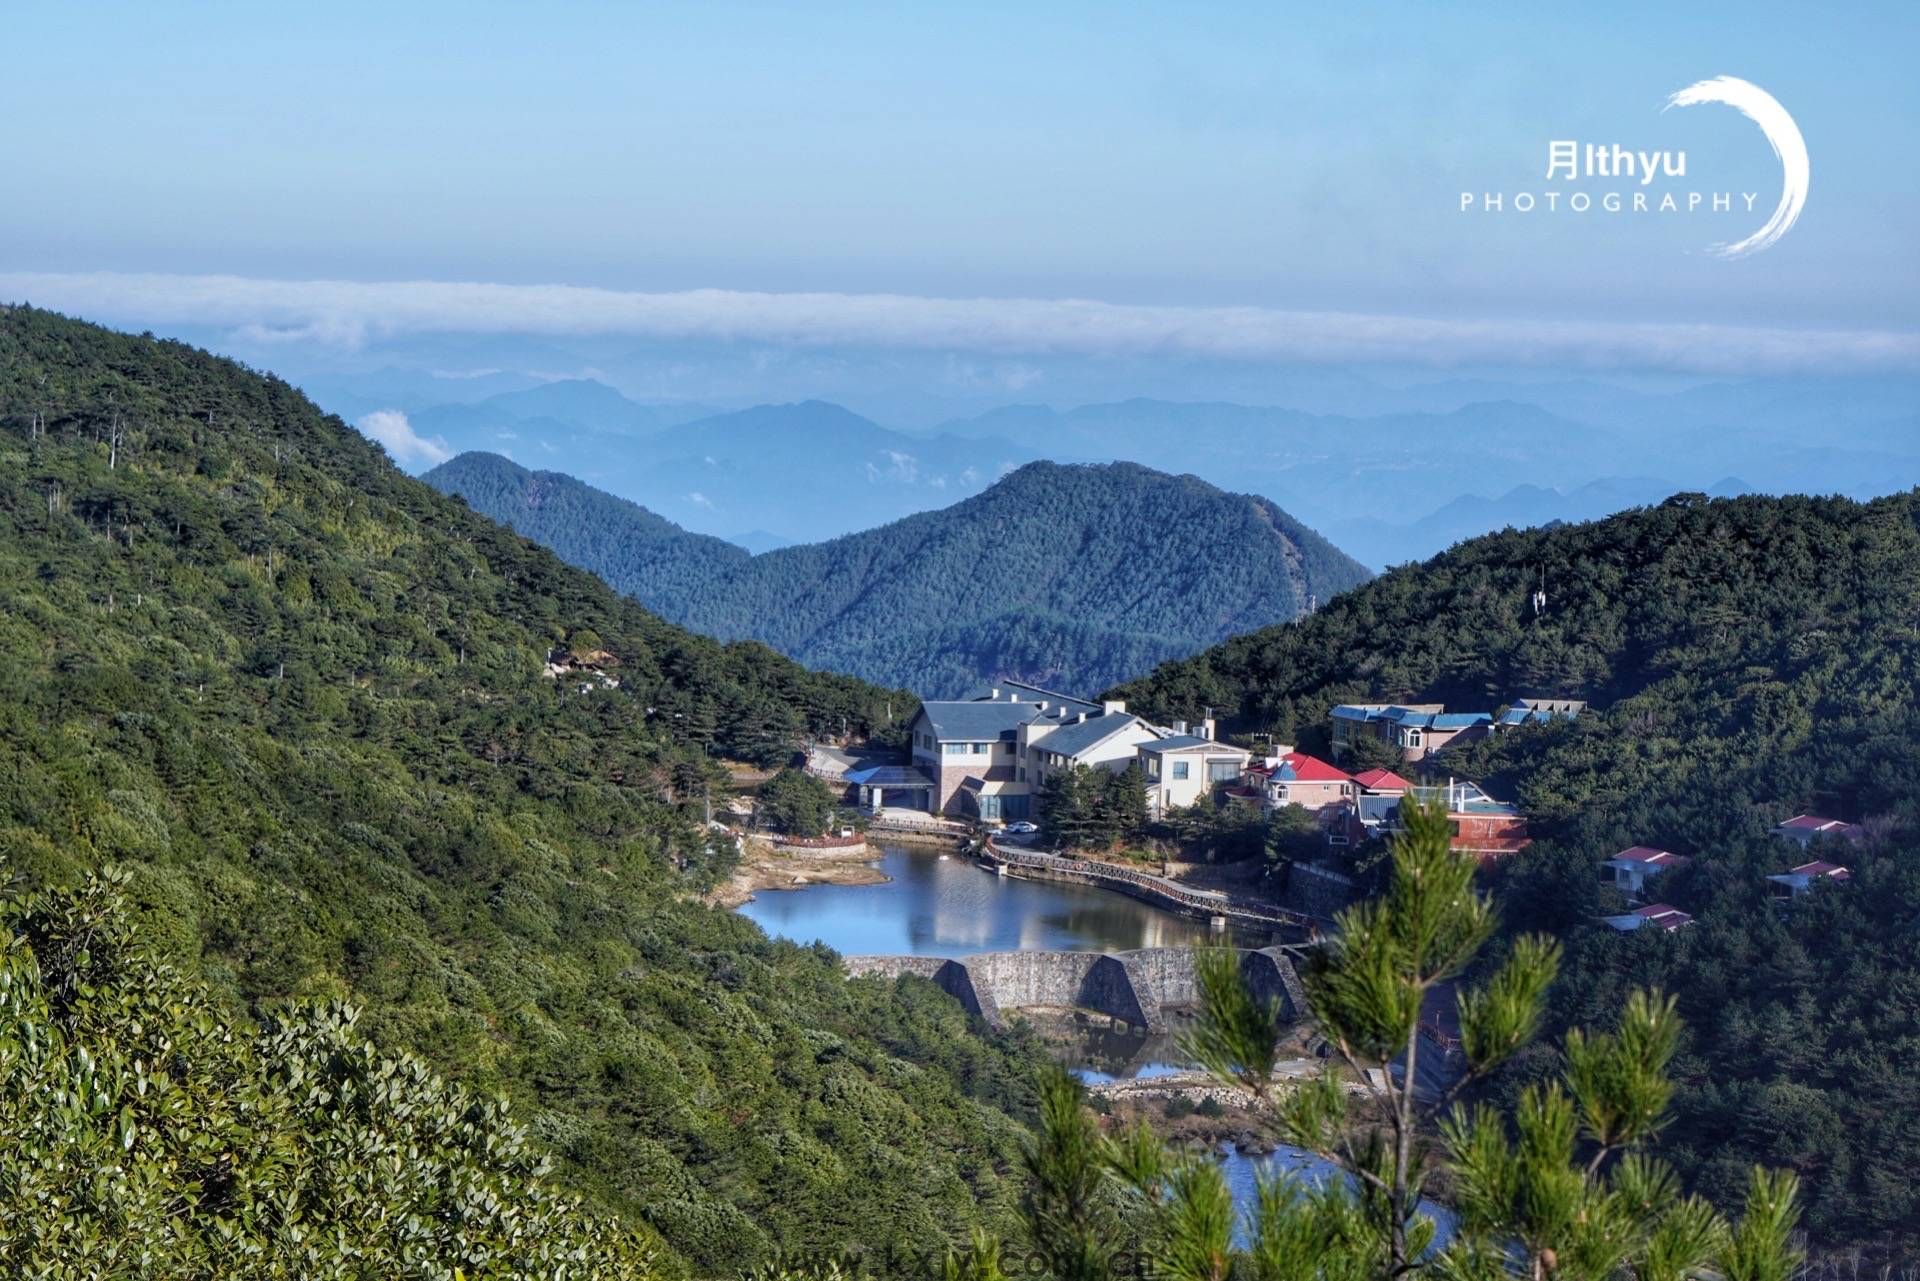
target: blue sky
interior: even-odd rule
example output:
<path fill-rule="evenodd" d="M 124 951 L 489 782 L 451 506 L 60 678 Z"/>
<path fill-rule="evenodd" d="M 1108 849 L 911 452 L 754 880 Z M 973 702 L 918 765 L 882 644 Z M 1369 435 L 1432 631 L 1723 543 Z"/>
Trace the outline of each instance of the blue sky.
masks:
<path fill-rule="evenodd" d="M 1910 366 L 1920 314 L 1916 138 L 1920 13 L 1913 6 L 1593 5 L 1578 15 L 1555 6 L 1142 6 L 588 5 L 28 5 L 9 9 L 0 277 L 35 279 L 36 299 L 138 323 L 235 325 L 255 300 L 210 301 L 222 286 L 67 289 L 53 278 L 99 272 L 280 281 L 483 282 L 662 293 L 695 289 L 948 299 L 1084 299 L 1151 307 L 1284 309 L 1509 324 L 1718 326 L 1890 333 L 1896 367 Z M 1462 215 L 1458 192 L 1539 189 L 1549 138 L 1687 149 L 1692 188 L 1760 192 L 1760 212 L 1748 218 Z M 1794 113 L 1812 151 L 1812 193 L 1800 224 L 1773 249 L 1737 263 L 1708 258 L 1700 247 L 1757 226 L 1779 194 L 1779 170 L 1756 128 L 1725 107 L 1658 110 L 1673 89 L 1718 73 L 1756 81 Z M 407 303 L 390 293 L 339 304 L 378 326 Z M 867 333 L 820 303 L 834 341 Z M 284 298 L 263 324 L 296 323 Z M 1739 358 L 1764 367 L 1765 344 Z"/>

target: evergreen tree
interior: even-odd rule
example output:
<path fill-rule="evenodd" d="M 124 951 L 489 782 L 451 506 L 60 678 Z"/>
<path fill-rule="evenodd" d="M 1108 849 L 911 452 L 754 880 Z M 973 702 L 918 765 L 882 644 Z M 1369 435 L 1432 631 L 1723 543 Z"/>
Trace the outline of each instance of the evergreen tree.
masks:
<path fill-rule="evenodd" d="M 1681 1029 L 1670 1000 L 1637 993 L 1612 1034 L 1569 1033 L 1562 1080 L 1528 1089 L 1511 1117 L 1454 1102 L 1460 1091 L 1530 1044 L 1560 957 L 1551 941 L 1522 937 L 1482 984 L 1458 994 L 1463 1073 L 1445 1087 L 1421 1073 L 1423 1004 L 1438 985 L 1458 979 L 1493 932 L 1491 905 L 1473 886 L 1474 864 L 1450 851 L 1445 812 L 1410 802 L 1385 895 L 1348 910 L 1305 977 L 1313 1022 L 1336 1052 L 1340 1065 L 1302 1083 L 1278 1076 L 1279 1007 L 1254 998 L 1230 949 L 1204 948 L 1196 958 L 1203 1010 L 1184 1047 L 1219 1079 L 1263 1104 L 1274 1138 L 1315 1152 L 1348 1175 L 1309 1187 L 1285 1175 L 1263 1180 L 1240 1247 L 1230 1194 L 1216 1159 L 1170 1150 L 1140 1128 L 1099 1140 L 1073 1081 L 1059 1073 L 1045 1086 L 1041 1125 L 1029 1157 L 1028 1231 L 1051 1276 L 1110 1281 L 1127 1248 L 1143 1249 L 1155 1275 L 1182 1281 L 1388 1281 L 1423 1273 L 1445 1281 L 1505 1281 L 1517 1272 L 1536 1281 L 1785 1281 L 1800 1260 L 1792 1244 L 1797 1182 L 1791 1174 L 1752 1170 L 1744 1215 L 1729 1224 L 1703 1198 L 1682 1195 L 1672 1170 L 1643 1150 L 1665 1121 L 1672 1087 L 1668 1071 Z M 1447 1172 L 1459 1213 L 1459 1232 L 1444 1244 L 1421 1207 L 1422 1191 L 1440 1168 Z"/>
<path fill-rule="evenodd" d="M 436 1077 L 418 1059 L 380 1057 L 352 1031 L 358 1012 L 336 1003 L 294 1006 L 250 1028 L 229 1016 L 204 988 L 157 958 L 130 926 L 124 894 L 131 878 L 120 872 L 88 879 L 80 889 L 0 899 L 0 1205 L 0 1271 L 13 1278 L 200 1277 L 232 1281 L 307 1278 L 629 1279 L 659 1277 L 654 1244 L 549 1187 L 547 1160 L 508 1119 L 504 1104 L 480 1100 Z"/>
<path fill-rule="evenodd" d="M 790 767 L 781 771 L 762 786 L 759 792 L 757 811 L 762 824 L 777 832 L 804 838 L 820 837 L 826 833 L 834 817 L 838 799 L 832 789 L 821 780 L 798 769 Z"/>

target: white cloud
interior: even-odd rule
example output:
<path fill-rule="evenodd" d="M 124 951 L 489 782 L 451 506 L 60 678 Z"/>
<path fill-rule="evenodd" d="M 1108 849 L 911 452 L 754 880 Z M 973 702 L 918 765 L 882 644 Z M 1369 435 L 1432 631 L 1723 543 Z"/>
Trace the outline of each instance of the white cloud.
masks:
<path fill-rule="evenodd" d="M 883 450 L 882 455 L 887 462 L 884 467 L 871 462 L 864 463 L 865 474 L 871 483 L 889 482 L 907 485 L 914 485 L 919 478 L 917 458 L 912 454 L 895 450 Z"/>
<path fill-rule="evenodd" d="M 686 496 L 687 501 L 698 507 L 711 511 L 715 509 L 715 504 L 705 495 L 698 491 L 691 491 Z"/>
<path fill-rule="evenodd" d="M 454 453 L 441 437 L 422 437 L 414 431 L 405 413 L 397 409 L 380 409 L 363 416 L 357 423 L 359 430 L 382 445 L 393 460 L 403 468 L 423 468 L 447 461 Z"/>
<path fill-rule="evenodd" d="M 318 341 L 353 347 L 375 337 L 427 333 L 569 336 L 600 334 L 662 340 L 748 341 L 791 348 L 847 346 L 965 352 L 994 357 L 1051 354 L 1190 357 L 1257 361 L 1525 365 L 1739 374 L 1920 368 L 1920 332 L 1768 328 L 1705 324 L 1445 318 L 1264 308 L 1125 305 L 1078 299 L 955 299 L 876 294 L 782 294 L 713 290 L 650 294 L 573 286 L 435 282 L 287 281 L 216 275 L 0 273 L 0 295 L 107 321 L 138 325 L 220 325 L 257 342 Z"/>

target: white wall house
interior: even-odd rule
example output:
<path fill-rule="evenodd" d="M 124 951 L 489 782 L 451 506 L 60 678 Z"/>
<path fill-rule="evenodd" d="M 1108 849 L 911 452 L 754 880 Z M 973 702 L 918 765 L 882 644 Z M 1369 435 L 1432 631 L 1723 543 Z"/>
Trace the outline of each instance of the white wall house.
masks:
<path fill-rule="evenodd" d="M 1620 889 L 1629 899 L 1638 900 L 1644 897 L 1648 883 L 1666 871 L 1686 864 L 1689 860 L 1684 856 L 1651 847 L 1636 846 L 1621 852 L 1602 864 L 1602 880 Z"/>
<path fill-rule="evenodd" d="M 1211 721 L 1203 725 L 1203 734 L 1191 735 L 1185 722 L 1175 722 L 1172 735 L 1139 745 L 1136 752 L 1147 777 L 1148 811 L 1156 815 L 1190 805 L 1213 792 L 1216 787 L 1236 783 L 1244 772 L 1252 755 L 1248 750 L 1213 740 Z"/>
<path fill-rule="evenodd" d="M 1033 800 L 1050 774 L 1075 765 L 1122 771 L 1137 758 L 1137 748 L 1166 734 L 1127 712 L 1123 701 L 1094 702 L 1013 681 L 1003 681 L 968 699 L 924 701 L 910 728 L 910 761 L 906 776 L 889 776 L 880 794 L 885 803 L 991 821 L 1015 821 L 1037 817 Z"/>

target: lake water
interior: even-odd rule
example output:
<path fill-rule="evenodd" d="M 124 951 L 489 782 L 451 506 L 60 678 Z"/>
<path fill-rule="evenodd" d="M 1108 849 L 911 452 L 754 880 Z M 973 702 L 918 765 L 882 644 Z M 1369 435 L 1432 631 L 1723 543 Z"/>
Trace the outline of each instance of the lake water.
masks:
<path fill-rule="evenodd" d="M 769 933 L 803 943 L 820 942 L 846 955 L 917 955 L 955 957 L 983 952 L 1022 950 L 1127 950 L 1146 947 L 1184 946 L 1222 937 L 1203 922 L 1112 891 L 1072 884 L 997 876 L 956 854 L 943 860 L 936 849 L 882 845 L 878 864 L 890 881 L 870 886 L 813 885 L 796 890 L 763 891 L 738 910 Z M 1234 930 L 1224 936 L 1243 946 L 1262 946 L 1271 939 Z"/>
<path fill-rule="evenodd" d="M 1203 922 L 1112 891 L 1073 884 L 1000 877 L 955 854 L 943 860 L 938 850 L 908 846 L 882 846 L 878 865 L 890 880 L 870 886 L 813 885 L 794 890 L 762 891 L 737 910 L 769 933 L 803 943 L 822 942 L 844 955 L 912 955 L 958 957 L 984 952 L 1023 950 L 1127 950 L 1144 947 L 1185 946 L 1222 937 Z M 1177 1036 L 1089 1029 L 1067 1063 L 1088 1084 L 1171 1074 L 1193 1066 L 1178 1051 Z M 1222 1152 L 1223 1171 L 1243 1215 L 1254 1203 L 1259 1172 L 1284 1169 L 1314 1182 L 1337 1173 L 1313 1155 L 1283 1146 L 1270 1155 L 1252 1156 L 1231 1148 Z M 1270 936 L 1231 931 L 1225 936 L 1239 946 L 1264 946 Z M 1441 1223 L 1443 1238 L 1451 1233 L 1452 1217 L 1443 1207 L 1427 1208 Z"/>

